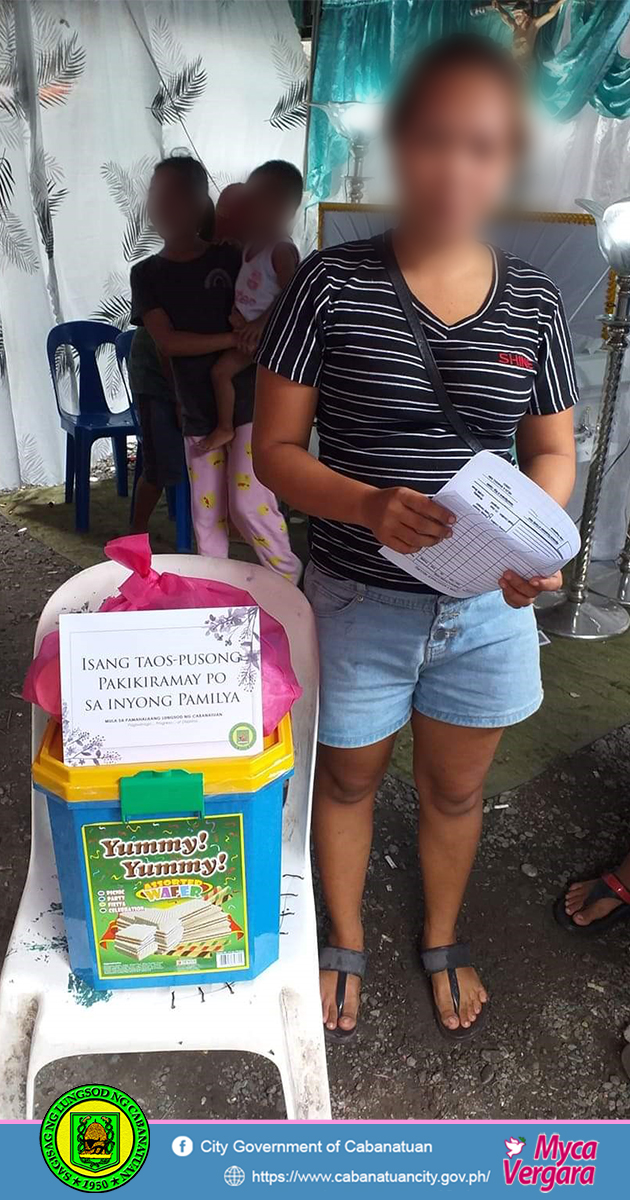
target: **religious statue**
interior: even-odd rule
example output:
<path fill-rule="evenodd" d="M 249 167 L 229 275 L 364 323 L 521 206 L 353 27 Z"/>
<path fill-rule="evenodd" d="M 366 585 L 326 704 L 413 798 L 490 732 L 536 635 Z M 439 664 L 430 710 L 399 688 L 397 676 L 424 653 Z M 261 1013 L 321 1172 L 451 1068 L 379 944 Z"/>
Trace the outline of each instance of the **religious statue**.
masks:
<path fill-rule="evenodd" d="M 519 0 L 513 6 L 501 0 L 491 0 L 491 7 L 512 30 L 513 34 L 512 52 L 515 58 L 525 66 L 532 58 L 536 40 L 539 30 L 556 16 L 566 0 L 554 0 L 546 11 L 535 17 L 533 11 L 534 5 L 532 0 Z"/>

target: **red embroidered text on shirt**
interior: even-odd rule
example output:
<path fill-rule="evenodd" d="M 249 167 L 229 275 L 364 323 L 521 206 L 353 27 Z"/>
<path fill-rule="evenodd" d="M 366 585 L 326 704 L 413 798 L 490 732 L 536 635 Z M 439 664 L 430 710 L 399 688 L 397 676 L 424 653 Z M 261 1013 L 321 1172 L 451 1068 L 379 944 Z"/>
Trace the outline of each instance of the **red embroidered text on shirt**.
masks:
<path fill-rule="evenodd" d="M 520 354 L 503 352 L 498 354 L 498 361 L 503 364 L 528 369 L 533 369 L 533 364 L 532 360 L 525 356 Z"/>

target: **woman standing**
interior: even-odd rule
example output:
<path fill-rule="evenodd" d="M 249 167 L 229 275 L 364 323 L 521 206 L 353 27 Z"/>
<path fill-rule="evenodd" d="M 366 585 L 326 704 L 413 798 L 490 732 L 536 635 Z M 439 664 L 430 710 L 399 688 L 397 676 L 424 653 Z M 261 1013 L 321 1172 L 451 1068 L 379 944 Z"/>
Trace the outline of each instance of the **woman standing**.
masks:
<path fill-rule="evenodd" d="M 481 829 L 482 785 L 505 727 L 529 717 L 542 702 L 537 635 L 532 604 L 539 592 L 558 588 L 561 578 L 525 580 L 507 571 L 498 591 L 461 601 L 434 593 L 378 554 L 382 545 L 407 553 L 449 537 L 454 518 L 431 498 L 473 453 L 444 416 L 383 261 L 383 239 L 375 238 L 317 252 L 303 263 L 276 309 L 260 350 L 254 446 L 255 468 L 264 483 L 313 518 L 306 591 L 316 615 L 321 655 L 321 706 L 313 831 L 330 922 L 330 944 L 321 952 L 321 990 L 326 1034 L 340 1040 L 355 1032 L 364 968 L 361 902 L 371 841 L 373 801 L 399 729 L 411 718 L 419 805 L 419 851 L 425 895 L 422 962 L 430 977 L 440 1030 L 450 1039 L 468 1038 L 479 1027 L 487 994 L 466 947 L 456 942 L 456 925 Z M 390 110 L 388 127 L 398 191 L 398 220 L 390 241 L 453 405 L 483 446 L 509 460 L 515 434 L 520 468 L 564 506 L 574 485 L 574 451 L 571 408 L 577 397 L 568 331 L 557 289 L 541 271 L 486 244 L 480 232 L 507 194 L 520 161 L 526 126 L 521 74 L 507 53 L 489 40 L 457 37 L 434 45 L 414 64 Z M 316 413 L 320 440 L 319 462 L 307 454 L 308 437 Z"/>

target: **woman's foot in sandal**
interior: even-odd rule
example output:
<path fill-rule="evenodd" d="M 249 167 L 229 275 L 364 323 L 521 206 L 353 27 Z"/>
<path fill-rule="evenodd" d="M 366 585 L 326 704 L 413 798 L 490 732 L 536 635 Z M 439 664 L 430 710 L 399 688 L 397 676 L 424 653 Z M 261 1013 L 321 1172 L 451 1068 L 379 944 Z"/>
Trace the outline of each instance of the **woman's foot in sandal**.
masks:
<path fill-rule="evenodd" d="M 565 896 L 565 911 L 573 920 L 576 925 L 586 926 L 607 916 L 622 904 L 621 900 L 614 897 L 606 897 L 586 904 L 588 897 L 596 883 L 597 879 L 585 880 L 570 885 Z"/>
<path fill-rule="evenodd" d="M 614 872 L 605 872 L 598 878 L 571 884 L 563 895 L 558 898 L 554 905 L 554 914 L 559 924 L 578 933 L 593 934 L 604 931 L 620 921 L 630 918 L 630 856 L 627 856 L 621 866 Z"/>
<path fill-rule="evenodd" d="M 444 1036 L 459 1040 L 463 1040 L 473 1035 L 477 1025 L 481 1024 L 485 1015 L 484 1007 L 488 1000 L 488 994 L 475 969 L 471 966 L 468 946 L 464 943 L 452 943 L 445 946 L 423 948 L 421 954 L 423 965 L 430 978 L 436 1020 Z"/>
<path fill-rule="evenodd" d="M 361 983 L 365 973 L 366 955 L 362 950 L 352 947 L 329 944 L 320 951 L 320 987 L 324 1028 L 328 1040 L 347 1040 L 355 1035 L 360 1001 Z"/>
<path fill-rule="evenodd" d="M 456 970 L 460 994 L 459 1015 L 455 1012 L 446 969 L 432 976 L 431 980 L 436 1008 L 445 1027 L 449 1029 L 457 1029 L 460 1025 L 465 1029 L 469 1028 L 482 1013 L 483 1005 L 488 1001 L 488 995 L 475 969 L 471 967 L 461 967 Z"/>

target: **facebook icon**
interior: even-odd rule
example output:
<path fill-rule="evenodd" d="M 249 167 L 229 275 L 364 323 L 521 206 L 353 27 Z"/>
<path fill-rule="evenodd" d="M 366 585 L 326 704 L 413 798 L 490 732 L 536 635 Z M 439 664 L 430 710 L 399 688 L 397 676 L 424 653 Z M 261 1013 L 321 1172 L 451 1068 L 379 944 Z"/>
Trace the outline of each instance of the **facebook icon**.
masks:
<path fill-rule="evenodd" d="M 190 1155 L 194 1149 L 192 1139 L 186 1136 L 179 1135 L 172 1141 L 172 1150 L 175 1155 L 183 1157 Z"/>

